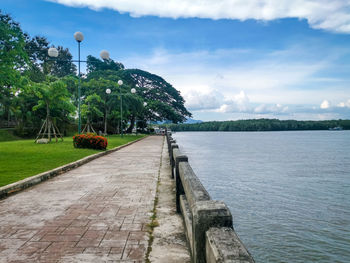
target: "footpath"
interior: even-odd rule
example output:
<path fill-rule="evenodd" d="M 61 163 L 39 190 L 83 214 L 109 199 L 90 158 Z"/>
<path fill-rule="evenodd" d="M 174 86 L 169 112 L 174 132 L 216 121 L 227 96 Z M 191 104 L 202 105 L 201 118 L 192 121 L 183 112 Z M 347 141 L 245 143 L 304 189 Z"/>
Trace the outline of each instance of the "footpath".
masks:
<path fill-rule="evenodd" d="M 151 136 L 120 150 L 99 158 L 68 172 L 4 199 L 0 201 L 0 263 L 15 262 L 60 262 L 145 262 L 147 251 L 152 262 L 189 262 L 189 253 L 187 249 L 181 217 L 175 213 L 175 198 L 173 182 L 169 179 L 171 175 L 167 153 L 167 146 L 162 136 Z M 157 207 L 157 218 L 153 220 L 153 225 L 157 224 L 152 235 L 151 242 L 149 233 L 151 220 L 156 199 Z"/>

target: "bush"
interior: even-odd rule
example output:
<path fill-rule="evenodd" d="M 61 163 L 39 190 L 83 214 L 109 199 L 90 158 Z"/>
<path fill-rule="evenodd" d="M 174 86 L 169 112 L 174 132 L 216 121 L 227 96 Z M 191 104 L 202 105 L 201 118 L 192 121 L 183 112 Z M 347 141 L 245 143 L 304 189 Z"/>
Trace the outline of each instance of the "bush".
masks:
<path fill-rule="evenodd" d="M 101 136 L 97 136 L 97 135 L 92 133 L 89 133 L 85 134 L 78 134 L 74 136 L 73 137 L 73 144 L 75 148 L 85 148 L 100 149 L 105 150 L 107 147 L 108 143 L 106 138 Z"/>

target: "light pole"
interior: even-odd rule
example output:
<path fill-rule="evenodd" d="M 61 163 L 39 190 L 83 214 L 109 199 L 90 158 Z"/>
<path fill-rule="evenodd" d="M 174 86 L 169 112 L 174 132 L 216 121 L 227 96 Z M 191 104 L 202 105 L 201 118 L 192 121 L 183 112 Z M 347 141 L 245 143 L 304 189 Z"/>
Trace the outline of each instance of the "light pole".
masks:
<path fill-rule="evenodd" d="M 78 60 L 70 60 L 73 62 L 78 62 L 78 132 L 80 135 L 81 131 L 81 112 L 80 108 L 81 104 L 81 79 L 80 66 L 80 62 L 84 62 L 86 63 L 88 61 L 84 61 L 80 60 L 80 43 L 83 41 L 84 37 L 82 33 L 77 31 L 74 35 L 75 40 L 78 42 Z M 53 47 L 52 47 L 48 49 L 48 54 L 50 57 L 57 58 L 59 53 L 57 49 Z M 100 57 L 104 60 L 109 60 L 109 52 L 103 49 L 100 53 Z"/>
<path fill-rule="evenodd" d="M 80 43 L 83 41 L 84 37 L 82 33 L 81 32 L 77 32 L 73 34 L 75 39 L 78 43 L 78 81 L 78 134 L 82 133 L 81 132 L 81 112 L 80 108 L 81 100 L 81 81 L 80 62 Z"/>
<path fill-rule="evenodd" d="M 122 111 L 122 97 L 121 86 L 123 85 L 123 81 L 122 80 L 118 80 L 118 84 L 120 89 L 120 101 L 121 99 L 120 108 L 120 117 L 121 115 L 120 124 L 120 129 L 121 137 L 123 137 L 123 133 L 122 120 L 123 116 Z"/>
<path fill-rule="evenodd" d="M 106 94 L 105 107 L 105 120 L 104 131 L 104 135 L 107 135 L 107 120 L 108 114 L 107 97 L 111 92 L 111 89 L 107 88 L 105 92 L 106 92 L 107 95 Z"/>
<path fill-rule="evenodd" d="M 143 105 L 145 107 L 149 104 L 146 102 L 144 102 Z M 148 130 L 147 125 L 147 114 L 146 117 L 146 127 Z M 143 130 L 145 130 L 144 127 Z"/>
<path fill-rule="evenodd" d="M 120 114 L 121 118 L 120 122 L 121 136 L 122 138 L 123 136 L 123 109 L 122 96 L 124 95 L 121 91 L 121 86 L 123 85 L 123 81 L 122 80 L 118 80 L 118 84 L 120 89 L 120 97 L 121 101 L 120 106 Z M 132 88 L 130 92 L 133 94 L 137 93 L 136 92 L 136 89 L 134 88 Z"/>

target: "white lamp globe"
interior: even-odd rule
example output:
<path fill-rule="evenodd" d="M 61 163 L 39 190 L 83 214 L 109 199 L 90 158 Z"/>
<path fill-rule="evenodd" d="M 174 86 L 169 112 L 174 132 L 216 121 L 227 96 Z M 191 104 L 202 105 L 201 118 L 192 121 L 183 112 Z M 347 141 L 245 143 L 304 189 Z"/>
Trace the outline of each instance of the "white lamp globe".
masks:
<path fill-rule="evenodd" d="M 131 93 L 135 94 L 136 93 L 136 89 L 134 88 L 132 88 L 131 91 Z"/>
<path fill-rule="evenodd" d="M 58 50 L 56 48 L 52 47 L 48 49 L 48 55 L 51 57 L 58 57 Z"/>
<path fill-rule="evenodd" d="M 144 107 L 147 106 L 147 102 L 144 102 L 143 105 Z"/>
<path fill-rule="evenodd" d="M 102 50 L 100 53 L 100 57 L 104 60 L 109 60 L 110 56 L 108 51 L 106 50 Z"/>
<path fill-rule="evenodd" d="M 84 38 L 84 35 L 80 32 L 79 31 L 74 33 L 74 37 L 77 42 L 82 42 Z"/>
<path fill-rule="evenodd" d="M 123 85 L 123 81 L 122 80 L 118 80 L 118 84 L 119 86 Z"/>
<path fill-rule="evenodd" d="M 111 93 L 111 89 L 106 89 L 106 93 L 109 94 Z"/>

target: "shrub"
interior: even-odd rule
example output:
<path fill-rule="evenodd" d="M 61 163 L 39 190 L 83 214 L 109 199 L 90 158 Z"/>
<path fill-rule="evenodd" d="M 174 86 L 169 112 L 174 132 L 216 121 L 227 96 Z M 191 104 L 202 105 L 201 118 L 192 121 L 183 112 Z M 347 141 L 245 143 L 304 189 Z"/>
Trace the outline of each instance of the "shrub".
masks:
<path fill-rule="evenodd" d="M 89 133 L 85 134 L 78 134 L 74 136 L 73 137 L 73 144 L 75 148 L 85 148 L 100 149 L 105 150 L 107 147 L 108 143 L 106 138 L 101 136 L 97 136 L 97 135 L 92 133 Z"/>

